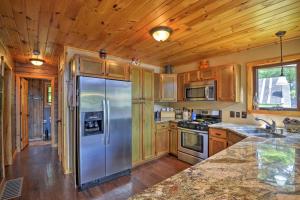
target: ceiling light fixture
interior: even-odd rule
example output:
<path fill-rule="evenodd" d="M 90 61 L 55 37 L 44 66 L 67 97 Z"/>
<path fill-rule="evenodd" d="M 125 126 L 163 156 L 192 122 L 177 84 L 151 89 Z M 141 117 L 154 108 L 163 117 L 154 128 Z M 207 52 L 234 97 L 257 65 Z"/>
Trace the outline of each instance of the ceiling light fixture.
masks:
<path fill-rule="evenodd" d="M 281 60 L 281 73 L 277 80 L 276 85 L 283 86 L 287 85 L 289 84 L 286 78 L 286 77 L 283 72 L 284 67 L 283 64 L 283 60 L 282 45 L 282 38 L 286 33 L 286 31 L 278 31 L 275 35 L 280 38 L 280 44 Z"/>
<path fill-rule="evenodd" d="M 31 58 L 30 61 L 33 65 L 38 66 L 40 66 L 44 64 L 44 60 L 36 58 Z"/>
<path fill-rule="evenodd" d="M 30 64 L 32 64 L 36 66 L 40 66 L 44 64 L 46 62 L 42 59 L 40 59 L 38 58 L 40 54 L 40 51 L 38 49 L 34 49 L 33 51 L 33 55 L 37 57 L 36 58 L 32 58 L 28 60 L 32 63 Z"/>
<path fill-rule="evenodd" d="M 157 26 L 159 27 L 155 27 L 150 30 L 150 33 L 155 40 L 161 42 L 166 41 L 170 36 L 173 31 L 172 30 L 172 29 L 166 26 Z"/>

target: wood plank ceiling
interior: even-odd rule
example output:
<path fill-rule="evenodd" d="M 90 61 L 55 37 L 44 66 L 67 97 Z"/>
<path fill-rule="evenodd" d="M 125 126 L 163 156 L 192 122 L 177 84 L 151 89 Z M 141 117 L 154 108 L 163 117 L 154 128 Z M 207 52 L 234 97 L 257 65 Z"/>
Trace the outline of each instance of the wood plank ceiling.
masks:
<path fill-rule="evenodd" d="M 279 41 L 273 34 L 279 30 L 286 30 L 287 34 L 284 39 L 286 40 L 300 37 L 300 0 L 294 0 L 156 0 L 24 0 L 1 0 L 0 13 L 0 39 L 7 46 L 15 61 L 22 63 L 27 63 L 32 54 L 33 49 L 39 47 L 43 58 L 50 64 L 57 64 L 58 58 L 62 51 L 64 44 L 84 49 L 96 51 L 103 47 L 110 54 L 126 58 L 138 57 L 143 62 L 158 65 L 170 64 L 177 65 L 194 61 L 207 57 L 229 53 L 273 43 Z M 171 37 L 167 42 L 159 43 L 153 40 L 148 31 L 157 25 L 165 25 L 171 27 L 174 31 Z"/>

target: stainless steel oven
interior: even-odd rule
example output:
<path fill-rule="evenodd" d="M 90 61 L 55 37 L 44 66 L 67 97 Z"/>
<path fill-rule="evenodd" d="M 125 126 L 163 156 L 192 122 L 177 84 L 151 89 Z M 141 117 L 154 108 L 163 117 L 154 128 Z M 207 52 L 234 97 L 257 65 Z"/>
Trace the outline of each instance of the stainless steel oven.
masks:
<path fill-rule="evenodd" d="M 216 81 L 212 80 L 213 81 L 194 82 L 190 83 L 185 85 L 184 89 L 185 95 L 185 99 L 190 101 L 199 100 L 209 100 L 211 101 L 216 100 Z"/>
<path fill-rule="evenodd" d="M 208 158 L 208 132 L 206 131 L 201 131 L 183 128 L 179 128 L 178 141 L 178 158 L 189 163 L 194 164 L 198 162 L 207 158 Z"/>

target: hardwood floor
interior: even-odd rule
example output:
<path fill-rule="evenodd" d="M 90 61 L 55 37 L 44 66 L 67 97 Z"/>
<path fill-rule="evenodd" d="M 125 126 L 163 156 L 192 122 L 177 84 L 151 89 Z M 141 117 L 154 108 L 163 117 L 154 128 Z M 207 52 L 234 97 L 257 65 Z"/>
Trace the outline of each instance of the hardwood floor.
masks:
<path fill-rule="evenodd" d="M 81 200 L 90 199 L 107 199 L 111 200 L 118 199 L 126 199 L 132 195 L 141 191 L 189 167 L 189 164 L 182 162 L 171 156 L 166 156 L 133 169 L 131 176 L 125 176 L 104 184 L 94 187 L 82 192 L 78 192 L 74 186 L 73 177 L 70 175 L 64 175 L 61 165 L 59 163 L 57 155 L 57 149 L 53 148 L 49 145 L 43 146 L 29 146 L 21 153 L 17 155 L 13 166 L 6 167 L 7 179 L 20 177 L 24 177 L 24 181 L 22 195 L 21 199 L 64 200 L 69 200 L 77 199 Z"/>

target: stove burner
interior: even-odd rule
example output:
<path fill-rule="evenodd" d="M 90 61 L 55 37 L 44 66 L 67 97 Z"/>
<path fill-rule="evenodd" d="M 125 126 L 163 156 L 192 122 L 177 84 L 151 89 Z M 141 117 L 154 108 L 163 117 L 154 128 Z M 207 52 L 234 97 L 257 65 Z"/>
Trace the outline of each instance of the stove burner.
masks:
<path fill-rule="evenodd" d="M 211 119 L 209 120 L 205 119 L 208 121 L 179 121 L 178 123 L 178 127 L 186 128 L 195 130 L 204 131 L 208 131 L 208 125 L 216 123 L 218 123 L 222 120 L 218 119 Z"/>

